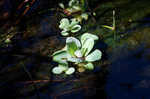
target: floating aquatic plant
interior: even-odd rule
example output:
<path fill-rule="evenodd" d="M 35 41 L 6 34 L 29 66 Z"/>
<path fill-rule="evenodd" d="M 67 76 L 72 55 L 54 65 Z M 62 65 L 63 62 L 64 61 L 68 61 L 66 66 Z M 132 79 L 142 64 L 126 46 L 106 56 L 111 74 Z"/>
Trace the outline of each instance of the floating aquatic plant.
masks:
<path fill-rule="evenodd" d="M 63 36 L 67 36 L 71 33 L 75 33 L 79 31 L 81 29 L 81 25 L 80 27 L 79 22 L 75 19 L 71 19 L 71 22 L 68 18 L 64 18 L 62 19 L 61 19 L 60 23 L 59 28 L 62 29 L 61 33 Z"/>
<path fill-rule="evenodd" d="M 69 17 L 71 15 L 75 17 L 73 18 L 76 18 L 80 23 L 83 19 L 86 20 L 87 20 L 89 15 L 86 11 L 85 13 L 85 1 L 83 0 L 70 0 L 68 4 L 68 6 L 66 9 L 63 3 L 59 3 L 59 6 L 64 10 L 65 14 L 67 14 Z"/>
<path fill-rule="evenodd" d="M 56 62 L 58 62 L 58 66 L 53 68 L 52 72 L 55 74 L 60 74 L 64 72 L 65 72 L 65 74 L 69 75 L 74 73 L 75 72 L 75 68 L 77 68 L 78 71 L 81 72 L 85 71 L 85 69 L 92 70 L 94 69 L 94 66 L 92 62 L 93 62 L 97 61 L 101 59 L 102 53 L 100 50 L 96 49 L 92 52 L 90 51 L 93 49 L 94 45 L 94 41 L 97 40 L 98 40 L 98 36 L 97 36 L 89 33 L 85 33 L 81 36 L 80 41 L 74 37 L 68 37 L 66 40 L 66 45 L 62 50 L 56 51 L 53 55 L 53 60 Z M 68 62 L 74 63 L 76 67 L 70 67 L 68 63 L 70 63 Z"/>

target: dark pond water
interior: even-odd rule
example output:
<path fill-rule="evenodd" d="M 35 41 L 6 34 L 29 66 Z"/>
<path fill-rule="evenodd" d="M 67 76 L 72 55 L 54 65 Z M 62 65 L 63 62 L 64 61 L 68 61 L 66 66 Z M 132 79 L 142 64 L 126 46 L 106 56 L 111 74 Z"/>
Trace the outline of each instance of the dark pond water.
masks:
<path fill-rule="evenodd" d="M 89 3 L 89 7 L 96 12 L 97 15 L 95 16 L 96 22 L 91 19 L 90 18 L 87 22 L 83 22 L 83 27 L 82 32 L 87 32 L 86 29 L 90 32 L 95 33 L 101 38 L 96 44 L 95 48 L 99 49 L 103 52 L 103 56 L 101 62 L 97 62 L 94 71 L 90 72 L 80 73 L 76 73 L 73 75 L 68 77 L 64 75 L 60 76 L 53 75 L 51 72 L 52 68 L 58 64 L 53 62 L 51 57 L 50 57 L 53 52 L 61 48 L 65 45 L 65 38 L 60 35 L 60 31 L 58 27 L 60 19 L 63 17 L 59 12 L 53 9 L 58 7 L 57 4 L 62 1 L 67 3 L 67 0 L 55 0 L 57 1 L 49 0 L 28 0 L 27 2 L 14 0 L 1 0 L 0 3 L 0 69 L 0 97 L 5 97 L 1 99 L 11 98 L 18 99 L 150 99 L 150 29 L 150 1 L 146 0 L 110 0 L 92 0 L 94 1 L 87 0 Z M 117 30 L 116 28 L 117 38 L 116 42 L 113 39 L 113 35 L 111 31 L 107 29 L 101 27 L 102 24 L 111 25 L 112 21 L 112 12 L 113 8 L 116 12 L 116 22 Z M 11 43 L 7 44 L 3 42 L 7 37 L 7 35 L 11 35 Z M 29 9 L 26 8 L 30 5 Z"/>

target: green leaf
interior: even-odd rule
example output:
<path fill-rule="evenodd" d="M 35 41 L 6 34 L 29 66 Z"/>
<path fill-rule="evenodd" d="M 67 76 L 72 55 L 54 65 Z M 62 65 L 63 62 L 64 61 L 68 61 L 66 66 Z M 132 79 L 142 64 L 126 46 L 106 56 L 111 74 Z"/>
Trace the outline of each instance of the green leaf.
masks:
<path fill-rule="evenodd" d="M 83 13 L 82 15 L 81 13 L 81 17 L 86 20 L 88 19 L 88 14 L 87 13 Z"/>
<path fill-rule="evenodd" d="M 94 68 L 94 65 L 91 63 L 87 63 L 89 64 L 84 65 L 85 68 L 91 70 L 95 69 Z"/>
<path fill-rule="evenodd" d="M 72 27 L 78 24 L 80 22 L 76 20 L 78 19 L 73 18 L 72 20 L 71 18 L 71 22 L 70 27 Z"/>
<path fill-rule="evenodd" d="M 82 10 L 81 9 L 81 7 L 79 6 L 73 6 L 72 8 L 78 11 Z"/>
<path fill-rule="evenodd" d="M 53 73 L 56 74 L 60 74 L 64 71 L 59 67 L 54 67 L 52 70 Z"/>
<path fill-rule="evenodd" d="M 68 4 L 70 7 L 73 6 L 74 2 L 76 1 L 74 0 L 70 0 Z"/>
<path fill-rule="evenodd" d="M 63 31 L 62 30 L 61 35 L 66 36 L 70 35 L 69 34 L 67 31 Z"/>
<path fill-rule="evenodd" d="M 76 50 L 74 54 L 77 56 L 75 57 L 82 57 L 82 55 L 81 50 Z"/>
<path fill-rule="evenodd" d="M 66 40 L 67 49 L 68 53 L 72 56 L 76 56 L 74 54 L 76 50 L 78 50 L 81 46 L 80 41 L 77 39 L 73 37 L 68 37 Z"/>
<path fill-rule="evenodd" d="M 87 56 L 92 49 L 94 45 L 94 40 L 91 38 L 87 39 L 83 44 L 81 50 L 83 56 Z"/>
<path fill-rule="evenodd" d="M 70 75 L 74 73 L 75 72 L 75 68 L 74 67 L 70 67 L 65 73 L 65 74 Z"/>
<path fill-rule="evenodd" d="M 65 7 L 63 3 L 59 3 L 59 5 L 63 10 Z"/>
<path fill-rule="evenodd" d="M 97 36 L 93 34 L 88 33 L 84 33 L 81 37 L 81 43 L 83 44 L 87 39 L 91 38 L 95 40 L 98 40 L 99 39 L 98 36 Z"/>
<path fill-rule="evenodd" d="M 64 19 L 61 19 L 59 27 L 61 29 L 67 29 L 68 28 L 70 24 L 68 19 L 66 18 L 62 18 Z"/>
<path fill-rule="evenodd" d="M 68 69 L 68 65 L 59 64 L 58 67 L 59 67 L 63 70 L 61 71 L 66 71 Z"/>
<path fill-rule="evenodd" d="M 68 64 L 66 60 L 67 60 L 67 52 L 63 50 L 60 50 L 56 52 L 53 54 L 53 59 L 54 61 L 59 63 L 62 64 Z"/>
<path fill-rule="evenodd" d="M 85 60 L 89 62 L 93 62 L 101 59 L 102 55 L 102 52 L 99 50 L 97 49 L 94 51 L 85 58 Z"/>
<path fill-rule="evenodd" d="M 74 5 L 79 5 L 79 1 L 77 0 L 70 0 L 68 4 L 69 7 L 72 7 Z"/>
<path fill-rule="evenodd" d="M 68 54 L 67 57 L 67 61 L 73 62 L 76 63 L 81 63 L 83 61 L 79 58 L 73 57 L 72 56 Z"/>
<path fill-rule="evenodd" d="M 72 33 L 78 32 L 81 28 L 81 26 L 80 25 L 76 25 L 72 27 L 71 30 Z"/>

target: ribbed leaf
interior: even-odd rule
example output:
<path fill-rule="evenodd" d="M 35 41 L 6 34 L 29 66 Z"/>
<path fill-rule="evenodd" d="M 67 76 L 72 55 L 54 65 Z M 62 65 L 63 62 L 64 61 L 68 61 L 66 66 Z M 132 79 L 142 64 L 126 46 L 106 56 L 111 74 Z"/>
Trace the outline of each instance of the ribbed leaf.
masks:
<path fill-rule="evenodd" d="M 62 64 L 68 64 L 66 60 L 67 60 L 67 52 L 63 50 L 60 50 L 56 52 L 53 54 L 53 59 L 54 61 L 59 63 Z"/>
<path fill-rule="evenodd" d="M 83 44 L 87 39 L 91 38 L 95 40 L 98 40 L 99 39 L 98 36 L 88 33 L 84 33 L 81 37 L 81 44 Z"/>
<path fill-rule="evenodd" d="M 93 62 L 101 59 L 102 55 L 102 52 L 99 50 L 97 49 L 94 51 L 85 58 L 85 60 L 89 62 Z"/>
<path fill-rule="evenodd" d="M 81 46 L 80 41 L 77 39 L 73 37 L 68 37 L 66 40 L 67 49 L 68 53 L 72 56 L 76 56 L 74 54 L 76 50 L 78 50 Z"/>
<path fill-rule="evenodd" d="M 83 44 L 81 49 L 82 55 L 87 56 L 92 49 L 94 45 L 94 40 L 91 38 L 90 38 L 86 40 L 85 41 Z"/>

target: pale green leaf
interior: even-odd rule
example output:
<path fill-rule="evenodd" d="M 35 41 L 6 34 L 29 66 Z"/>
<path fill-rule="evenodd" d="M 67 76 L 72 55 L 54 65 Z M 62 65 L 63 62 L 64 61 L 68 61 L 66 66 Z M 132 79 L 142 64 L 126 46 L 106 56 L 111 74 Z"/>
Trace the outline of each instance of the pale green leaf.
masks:
<path fill-rule="evenodd" d="M 74 52 L 80 48 L 81 46 L 80 41 L 77 39 L 73 37 L 68 37 L 66 40 L 67 50 L 70 55 L 74 56 Z"/>
<path fill-rule="evenodd" d="M 76 25 L 72 27 L 71 30 L 72 33 L 78 32 L 81 28 L 81 26 L 80 25 Z"/>
<path fill-rule="evenodd" d="M 67 61 L 77 63 L 81 63 L 83 61 L 79 58 L 73 57 L 69 54 L 67 56 Z"/>
<path fill-rule="evenodd" d="M 66 36 L 70 35 L 69 34 L 67 31 L 63 31 L 62 30 L 61 35 Z"/>
<path fill-rule="evenodd" d="M 87 13 L 83 13 L 82 15 L 81 13 L 81 17 L 86 20 L 88 19 L 88 14 Z"/>
<path fill-rule="evenodd" d="M 76 50 L 74 54 L 77 56 L 75 57 L 82 57 L 82 55 L 81 50 Z"/>
<path fill-rule="evenodd" d="M 54 67 L 52 70 L 53 73 L 56 74 L 60 74 L 64 71 L 59 67 Z"/>
<path fill-rule="evenodd" d="M 92 49 L 94 45 L 94 40 L 91 38 L 90 38 L 86 40 L 85 41 L 83 44 L 81 49 L 82 55 L 87 56 Z"/>
<path fill-rule="evenodd" d="M 59 67 L 63 70 L 61 71 L 66 71 L 68 69 L 68 65 L 59 64 L 58 67 Z"/>
<path fill-rule="evenodd" d="M 70 27 L 72 27 L 78 24 L 79 23 L 76 18 L 72 18 L 74 19 L 71 19 L 71 22 Z"/>
<path fill-rule="evenodd" d="M 59 27 L 61 29 L 67 29 L 68 28 L 70 24 L 68 19 L 66 18 L 62 18 L 64 19 L 61 19 Z"/>
<path fill-rule="evenodd" d="M 53 56 L 57 55 L 57 54 L 65 52 L 65 50 L 59 50 L 55 52 L 51 55 Z"/>
<path fill-rule="evenodd" d="M 59 5 L 63 10 L 65 7 L 63 3 L 59 3 Z"/>
<path fill-rule="evenodd" d="M 102 55 L 102 52 L 100 50 L 96 49 L 96 50 L 89 54 L 85 59 L 85 60 L 89 62 L 93 62 L 101 59 Z"/>
<path fill-rule="evenodd" d="M 66 60 L 67 60 L 67 52 L 63 50 L 60 50 L 56 52 L 53 54 L 53 59 L 54 61 L 59 63 L 62 64 L 68 64 Z"/>
<path fill-rule="evenodd" d="M 87 39 L 91 38 L 95 40 L 98 40 L 99 39 L 98 36 L 97 36 L 93 34 L 88 33 L 84 33 L 81 37 L 81 43 L 83 44 L 86 40 Z"/>
<path fill-rule="evenodd" d="M 91 70 L 95 69 L 94 68 L 94 65 L 91 63 L 87 63 L 89 64 L 84 65 L 85 68 Z"/>
<path fill-rule="evenodd" d="M 65 74 L 70 75 L 74 73 L 75 72 L 75 68 L 74 67 L 70 67 L 65 73 Z"/>
<path fill-rule="evenodd" d="M 78 11 L 82 10 L 81 9 L 81 7 L 79 6 L 73 6 L 72 8 Z"/>

